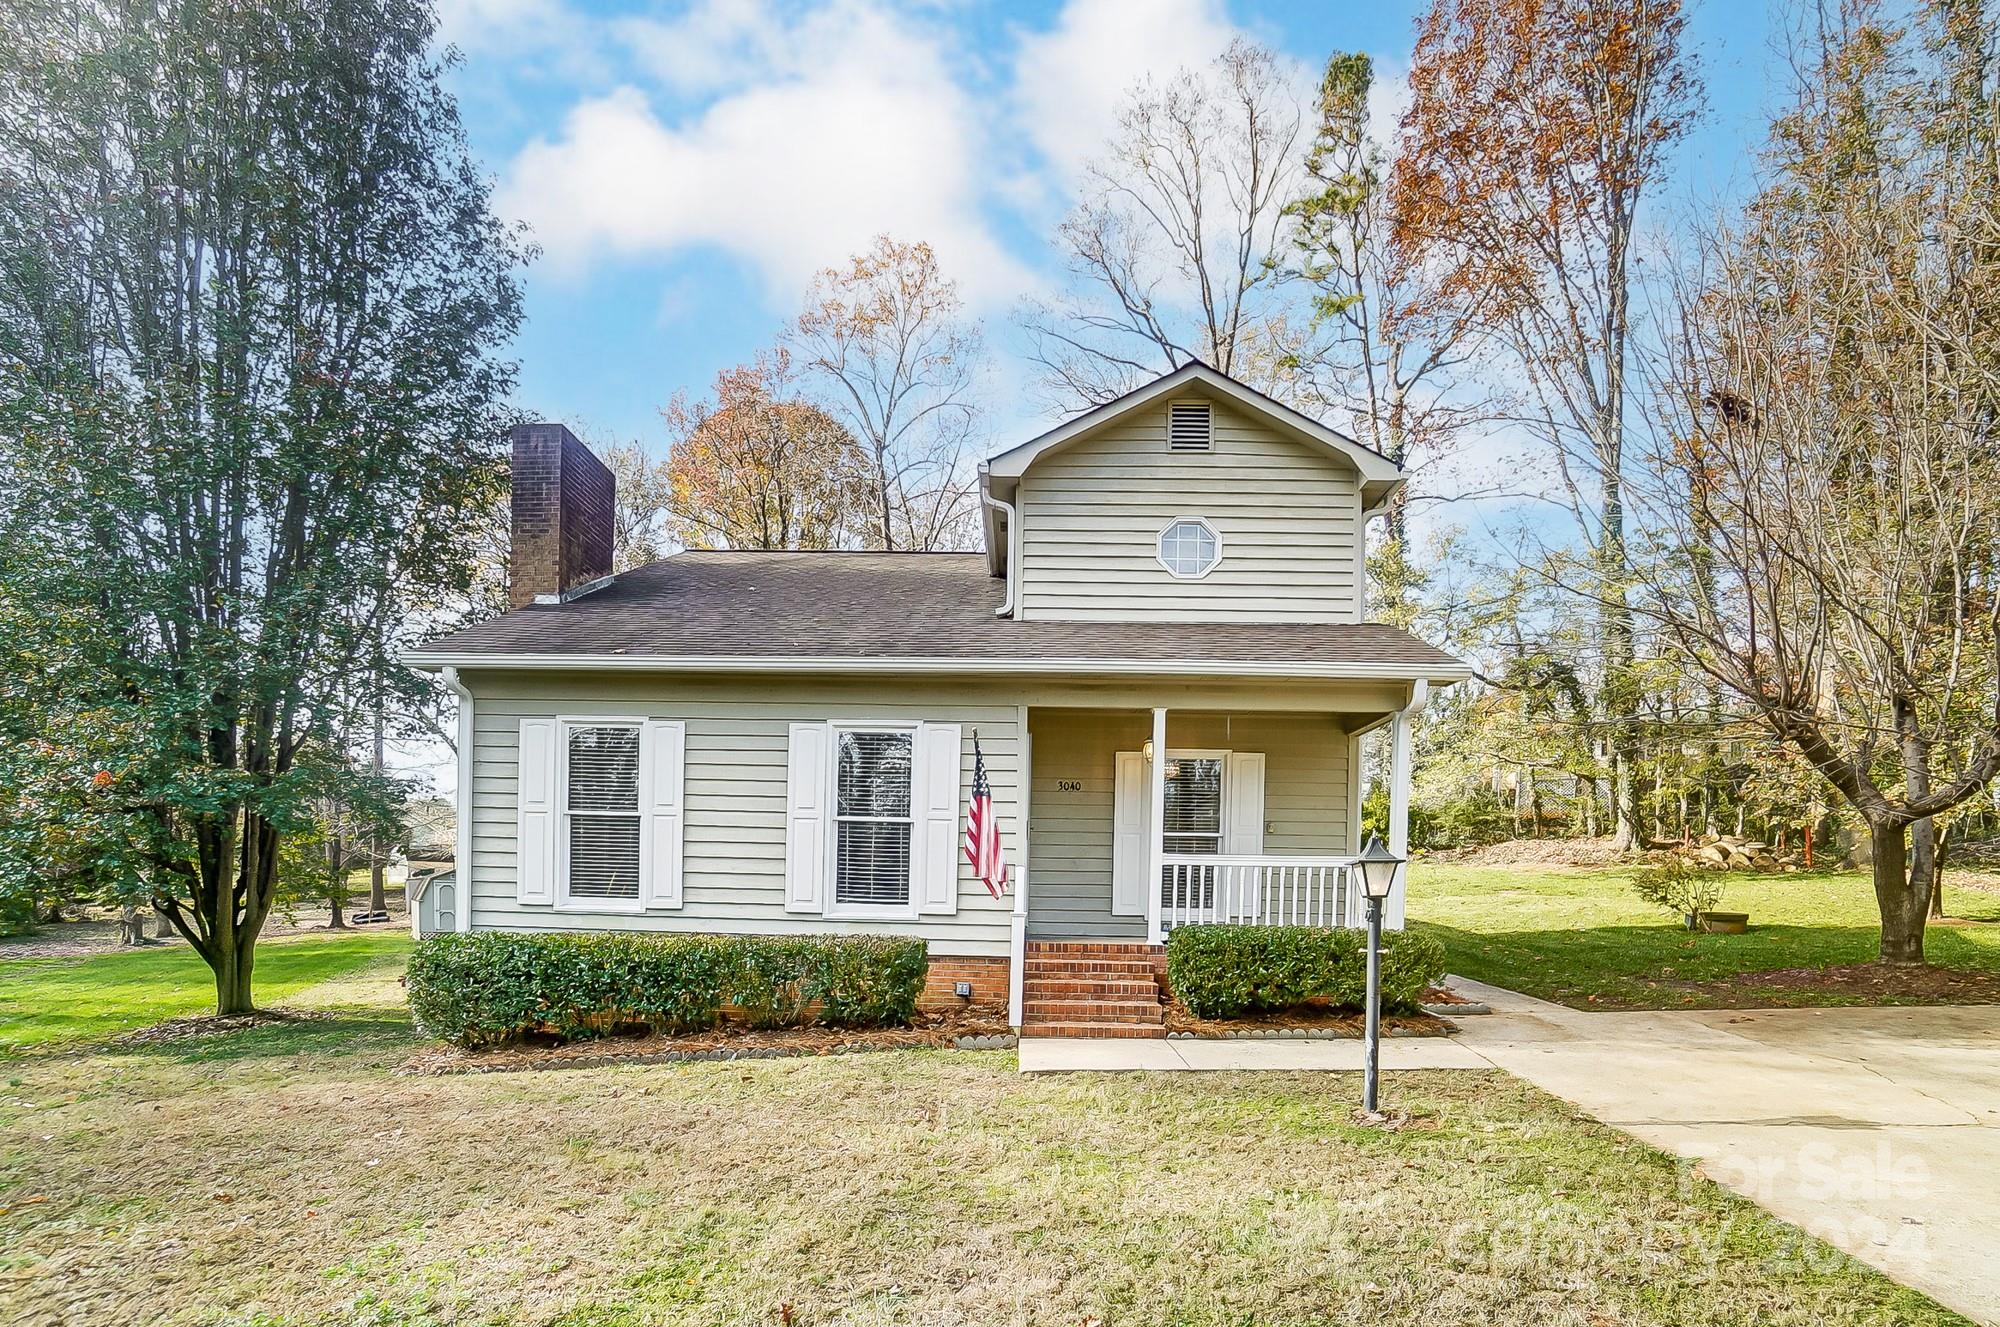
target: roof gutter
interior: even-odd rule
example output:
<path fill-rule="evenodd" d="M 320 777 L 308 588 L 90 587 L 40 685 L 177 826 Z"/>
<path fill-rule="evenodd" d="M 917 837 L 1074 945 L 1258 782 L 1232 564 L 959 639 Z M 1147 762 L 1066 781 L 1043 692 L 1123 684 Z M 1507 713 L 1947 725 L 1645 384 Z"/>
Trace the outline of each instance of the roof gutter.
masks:
<path fill-rule="evenodd" d="M 996 509 L 1004 514 L 1006 522 L 1007 551 L 1005 569 L 1006 589 L 1002 604 L 993 612 L 996 618 L 1013 617 L 1014 610 L 1016 579 L 1019 557 L 1019 524 L 1015 506 L 991 496 L 990 491 L 983 491 L 980 498 L 989 509 Z"/>
<path fill-rule="evenodd" d="M 457 667 L 447 666 L 442 669 L 443 680 L 458 699 L 455 749 L 456 763 L 454 874 L 453 901 L 455 930 L 468 933 L 471 928 L 472 894 L 472 807 L 475 730 L 474 697 L 462 681 Z M 410 920 L 413 936 L 420 938 L 421 911 L 412 905 Z"/>
<path fill-rule="evenodd" d="M 1471 667 L 1455 660 L 1430 665 L 1270 660 L 1030 658 L 810 656 L 664 655 L 520 653 L 427 653 L 418 651 L 403 655 L 403 664 L 420 670 L 470 668 L 692 672 L 950 674 L 956 673 L 1069 674 L 1120 676 L 1235 677 L 1393 681 L 1423 680 L 1446 685 L 1471 677 Z"/>

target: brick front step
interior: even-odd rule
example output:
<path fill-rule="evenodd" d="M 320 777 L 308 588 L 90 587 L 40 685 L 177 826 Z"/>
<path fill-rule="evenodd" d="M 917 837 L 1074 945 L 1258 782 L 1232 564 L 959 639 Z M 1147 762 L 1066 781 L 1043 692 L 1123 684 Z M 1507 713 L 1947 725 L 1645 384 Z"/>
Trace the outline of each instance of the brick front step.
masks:
<path fill-rule="evenodd" d="M 1104 1023 L 1076 1024 L 1027 1022 L 1021 1029 L 1021 1037 L 1052 1037 L 1098 1039 L 1131 1038 L 1163 1039 L 1166 1031 L 1160 1026 Z"/>
<path fill-rule="evenodd" d="M 1024 1003 L 1023 1019 L 1050 1019 L 1070 1023 L 1098 1021 L 1161 1023 L 1164 1017 L 1159 1001 L 1078 999 L 1071 1000 L 1031 998 Z"/>
<path fill-rule="evenodd" d="M 1150 945 L 1142 941 L 1057 941 L 1037 940 L 1028 942 L 1027 953 L 1031 956 L 1040 953 L 1085 954 L 1131 954 L 1148 955 L 1160 952 L 1163 947 Z"/>
<path fill-rule="evenodd" d="M 1121 960 L 1105 958 L 1089 958 L 1073 960 L 1054 960 L 1029 958 L 1024 965 L 1024 970 L 1030 973 L 1056 974 L 1061 973 L 1103 973 L 1110 974 L 1139 973 L 1152 974 L 1158 971 L 1153 962 L 1142 960 Z"/>
<path fill-rule="evenodd" d="M 1158 984 L 1149 977 L 1144 980 L 1083 980 L 1066 974 L 1045 979 L 1024 981 L 1024 992 L 1040 998 L 1057 998 L 1130 999 L 1157 1000 L 1159 991 Z"/>

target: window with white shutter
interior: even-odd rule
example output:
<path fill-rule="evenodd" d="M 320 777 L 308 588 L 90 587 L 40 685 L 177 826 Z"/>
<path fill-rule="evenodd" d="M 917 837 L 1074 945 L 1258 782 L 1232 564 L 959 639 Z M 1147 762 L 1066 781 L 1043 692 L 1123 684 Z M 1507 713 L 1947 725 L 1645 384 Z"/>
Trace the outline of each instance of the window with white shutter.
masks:
<path fill-rule="evenodd" d="M 913 819 L 912 777 L 915 735 L 912 731 L 835 730 L 833 911 L 906 912 L 911 906 Z"/>
<path fill-rule="evenodd" d="M 640 898 L 640 881 L 642 820 L 639 797 L 640 727 L 624 725 L 568 725 L 565 734 L 562 826 L 564 899 L 637 903 Z"/>

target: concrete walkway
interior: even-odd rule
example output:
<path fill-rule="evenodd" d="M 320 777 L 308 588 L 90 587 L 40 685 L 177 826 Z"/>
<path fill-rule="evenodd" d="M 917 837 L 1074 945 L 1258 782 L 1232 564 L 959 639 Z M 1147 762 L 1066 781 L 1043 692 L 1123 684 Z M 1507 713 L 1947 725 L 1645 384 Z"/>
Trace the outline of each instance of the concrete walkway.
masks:
<path fill-rule="evenodd" d="M 2000 1007 L 1589 1013 L 1455 978 L 1454 986 L 1494 1007 L 1494 1015 L 1462 1018 L 1455 1038 L 1384 1040 L 1385 1093 L 1393 1097 L 1395 1071 L 1495 1067 L 1509 1071 L 1650 1144 L 1701 1163 L 1701 1172 L 1857 1258 L 1978 1321 L 2000 1325 Z M 1356 1041 L 1028 1041 L 1019 1048 L 1022 1071 L 1184 1069 L 1359 1070 L 1362 1050 Z"/>

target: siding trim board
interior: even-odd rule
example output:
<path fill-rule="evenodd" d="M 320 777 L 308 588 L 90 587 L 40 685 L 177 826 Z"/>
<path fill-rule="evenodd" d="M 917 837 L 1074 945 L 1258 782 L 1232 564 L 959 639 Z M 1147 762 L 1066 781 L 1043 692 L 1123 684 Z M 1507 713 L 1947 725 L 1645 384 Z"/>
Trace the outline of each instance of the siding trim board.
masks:
<path fill-rule="evenodd" d="M 822 674 L 986 675 L 1020 673 L 1120 677 L 1169 677 L 1360 680 L 1455 682 L 1471 677 L 1470 667 L 1456 660 L 1432 664 L 1345 661 L 1140 659 L 1024 658 L 745 656 L 596 655 L 588 654 L 427 654 L 420 651 L 404 655 L 404 664 L 422 669 L 455 668 L 461 673 L 478 668 L 517 670 Z"/>

